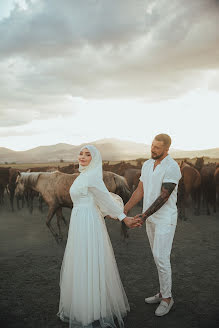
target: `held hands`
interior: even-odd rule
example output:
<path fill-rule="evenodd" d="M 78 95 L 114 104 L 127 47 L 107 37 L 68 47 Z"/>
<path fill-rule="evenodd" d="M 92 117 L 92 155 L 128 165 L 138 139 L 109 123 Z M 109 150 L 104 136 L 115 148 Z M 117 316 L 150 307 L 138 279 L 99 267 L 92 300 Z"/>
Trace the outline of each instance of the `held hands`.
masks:
<path fill-rule="evenodd" d="M 134 219 L 138 219 L 141 220 L 142 224 L 144 223 L 147 217 L 143 217 L 143 215 L 142 214 L 138 214 L 136 215 L 135 215 Z"/>
<path fill-rule="evenodd" d="M 140 217 L 137 217 L 141 215 L 139 214 L 137 215 L 133 218 L 134 217 L 128 217 L 128 216 L 123 220 L 127 227 L 130 228 L 141 227 L 143 223 L 144 223 Z M 130 209 L 129 208 L 126 203 L 126 206 L 125 204 L 124 208 L 123 212 L 127 215 Z"/>
<path fill-rule="evenodd" d="M 139 218 L 133 217 L 135 218 L 131 217 L 125 217 L 123 220 L 123 221 L 129 229 L 130 228 L 141 227 L 143 223 L 143 221 Z"/>

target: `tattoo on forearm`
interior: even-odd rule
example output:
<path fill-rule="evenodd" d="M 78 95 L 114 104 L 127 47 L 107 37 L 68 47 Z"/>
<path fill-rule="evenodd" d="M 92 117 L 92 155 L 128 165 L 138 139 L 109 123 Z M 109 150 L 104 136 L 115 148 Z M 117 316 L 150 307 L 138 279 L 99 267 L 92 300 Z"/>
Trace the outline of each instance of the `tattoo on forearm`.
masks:
<path fill-rule="evenodd" d="M 162 186 L 160 195 L 144 213 L 138 217 L 145 221 L 146 219 L 160 209 L 166 202 L 173 191 L 176 185 L 175 183 L 163 183 Z"/>
<path fill-rule="evenodd" d="M 169 197 L 175 188 L 176 184 L 174 183 L 163 183 L 162 186 L 162 191 L 163 189 L 167 191 L 168 191 L 169 195 L 168 197 Z"/>

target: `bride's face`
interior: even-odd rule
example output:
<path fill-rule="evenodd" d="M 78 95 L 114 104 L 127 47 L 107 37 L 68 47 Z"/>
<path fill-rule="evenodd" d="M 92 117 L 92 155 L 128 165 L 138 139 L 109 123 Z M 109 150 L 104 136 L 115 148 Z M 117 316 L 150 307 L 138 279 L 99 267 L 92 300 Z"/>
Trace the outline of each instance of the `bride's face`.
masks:
<path fill-rule="evenodd" d="M 92 158 L 90 151 L 86 148 L 85 148 L 81 150 L 78 156 L 78 160 L 80 165 L 85 166 L 89 165 L 90 162 Z"/>

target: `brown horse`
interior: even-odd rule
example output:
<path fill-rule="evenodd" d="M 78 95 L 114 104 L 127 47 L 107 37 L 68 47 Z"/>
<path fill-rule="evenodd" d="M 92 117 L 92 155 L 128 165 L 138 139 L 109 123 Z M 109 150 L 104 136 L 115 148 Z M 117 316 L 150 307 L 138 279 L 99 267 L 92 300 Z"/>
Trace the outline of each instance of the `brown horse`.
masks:
<path fill-rule="evenodd" d="M 27 187 L 40 193 L 47 204 L 49 208 L 46 223 L 51 232 L 55 238 L 57 242 L 62 239 L 60 223 L 61 218 L 66 224 L 66 222 L 62 214 L 62 207 L 72 208 L 73 204 L 69 194 L 69 190 L 73 182 L 79 174 L 67 174 L 56 171 L 54 172 L 46 172 L 20 173 L 17 178 L 16 183 L 17 184 L 15 192 L 17 194 L 22 194 Z M 103 172 L 103 179 L 105 184 L 109 191 L 117 194 L 121 196 L 125 203 L 131 194 L 127 184 L 124 178 L 112 172 Z M 54 215 L 55 213 L 57 217 L 57 222 L 59 233 L 56 232 L 51 225 L 51 221 Z"/>
<path fill-rule="evenodd" d="M 219 162 L 216 166 L 216 169 L 214 173 L 214 181 L 216 188 L 217 206 L 218 205 L 219 207 Z"/>
<path fill-rule="evenodd" d="M 216 187 L 214 177 L 214 175 L 216 167 L 216 163 L 208 163 L 210 164 L 203 165 L 200 171 L 201 177 L 201 185 L 202 191 L 203 201 L 206 206 L 207 215 L 210 215 L 210 205 L 211 203 L 213 207 L 213 211 L 216 212 Z"/>
<path fill-rule="evenodd" d="M 39 206 L 38 207 L 41 212 L 43 212 L 43 199 L 40 193 L 36 191 L 29 188 L 26 188 L 25 193 L 25 198 L 27 202 L 27 205 L 31 214 L 32 214 L 33 210 L 33 208 L 34 198 L 37 197 L 39 202 Z M 35 167 L 29 168 L 25 171 L 28 172 L 53 172 L 58 170 L 57 167 L 49 166 L 42 166 L 40 167 Z"/>
<path fill-rule="evenodd" d="M 6 189 L 7 192 L 9 197 L 12 211 L 14 211 L 13 200 L 14 202 L 14 197 L 15 183 L 18 172 L 18 170 L 10 167 L 1 167 L 0 170 L 0 203 L 3 202 L 4 190 Z"/>
<path fill-rule="evenodd" d="M 201 178 L 200 174 L 197 169 L 189 165 L 183 161 L 180 166 L 182 177 L 179 182 L 178 191 L 178 197 L 177 204 L 179 211 L 179 218 L 186 220 L 185 209 L 189 197 L 190 195 L 193 201 L 195 210 L 195 214 L 198 215 L 200 214 L 200 196 Z"/>
<path fill-rule="evenodd" d="M 202 168 L 204 165 L 204 158 L 202 157 L 197 157 L 196 161 L 194 165 L 195 168 L 200 172 Z"/>
<path fill-rule="evenodd" d="M 78 169 L 77 169 L 75 164 L 70 164 L 66 166 L 61 167 L 59 165 L 58 167 L 58 171 L 69 174 L 78 173 Z"/>
<path fill-rule="evenodd" d="M 11 167 L 0 167 L 0 204 L 3 204 L 4 200 L 4 192 L 9 182 L 10 173 L 11 169 Z"/>
<path fill-rule="evenodd" d="M 113 172 L 120 175 L 120 176 L 124 176 L 125 172 L 128 168 L 133 167 L 130 163 L 127 163 L 123 161 L 122 162 L 118 162 L 120 163 L 110 165 L 109 163 L 104 163 L 103 166 L 103 170 Z"/>
<path fill-rule="evenodd" d="M 130 168 L 126 170 L 124 176 L 126 179 L 130 189 L 132 192 L 136 189 L 139 181 L 139 178 L 141 174 L 141 169 L 131 168 Z"/>

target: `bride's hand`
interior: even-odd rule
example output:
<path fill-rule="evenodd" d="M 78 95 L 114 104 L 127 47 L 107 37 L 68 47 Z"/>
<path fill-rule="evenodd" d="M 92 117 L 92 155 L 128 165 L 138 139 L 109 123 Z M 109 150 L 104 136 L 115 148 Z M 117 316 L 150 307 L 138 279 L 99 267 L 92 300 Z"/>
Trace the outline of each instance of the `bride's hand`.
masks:
<path fill-rule="evenodd" d="M 125 217 L 123 220 L 127 227 L 132 228 L 138 227 L 142 226 L 142 220 L 138 218 L 129 217 Z"/>

